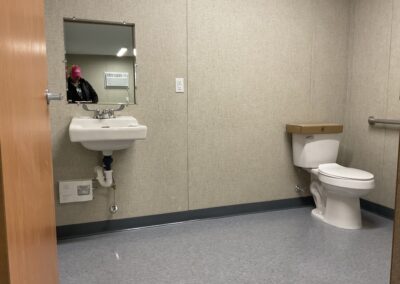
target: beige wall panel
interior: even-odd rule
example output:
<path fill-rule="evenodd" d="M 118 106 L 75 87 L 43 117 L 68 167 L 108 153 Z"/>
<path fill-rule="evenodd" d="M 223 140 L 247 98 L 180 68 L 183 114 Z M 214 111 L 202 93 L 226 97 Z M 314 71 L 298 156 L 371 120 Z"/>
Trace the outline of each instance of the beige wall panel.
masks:
<path fill-rule="evenodd" d="M 365 199 L 393 208 L 394 195 L 395 161 L 385 161 L 386 146 L 392 149 L 394 157 L 395 156 L 397 145 L 394 137 L 389 139 L 387 144 L 385 136 L 386 130 L 378 127 L 370 128 L 367 122 L 368 116 L 385 117 L 387 114 L 389 65 L 392 16 L 392 1 L 366 0 L 354 1 L 352 21 L 353 29 L 352 42 L 352 59 L 350 73 L 351 81 L 349 85 L 349 96 L 346 108 L 345 137 L 345 165 L 371 171 L 376 177 L 376 188 Z"/>
<path fill-rule="evenodd" d="M 390 64 L 388 90 L 386 106 L 387 107 L 386 116 L 388 118 L 400 119 L 400 37 L 400 0 L 393 0 L 392 32 L 391 41 Z M 398 151 L 399 139 L 399 134 L 400 127 L 391 127 L 386 129 L 385 134 L 384 160 L 383 167 L 383 191 L 380 197 L 381 202 L 393 208 L 394 206 L 396 184 Z"/>
<path fill-rule="evenodd" d="M 265 91 L 268 85 L 268 75 L 265 71 L 270 62 L 268 51 L 271 41 L 267 35 L 269 17 L 265 14 L 268 9 L 265 1 L 254 1 L 246 3 L 239 1 L 189 1 L 188 13 L 189 47 L 189 168 L 189 183 L 190 209 L 200 208 L 257 201 L 268 199 L 266 189 L 270 187 L 267 147 L 271 117 L 268 111 L 268 97 Z"/>
<path fill-rule="evenodd" d="M 187 62 L 186 53 L 187 48 L 186 31 L 186 0 L 158 1 L 154 0 L 122 1 L 66 1 L 50 1 L 46 2 L 49 84 L 51 89 L 60 92 L 65 91 L 63 33 L 63 17 L 76 17 L 81 19 L 128 22 L 136 24 L 136 45 L 138 53 L 137 61 L 139 65 L 137 99 L 138 105 L 128 107 L 122 114 L 135 116 L 141 124 L 148 125 L 148 136 L 146 140 L 135 142 L 134 146 L 128 150 L 115 153 L 113 167 L 118 186 L 117 193 L 117 200 L 120 211 L 115 215 L 111 216 L 108 211 L 111 194 L 108 190 L 99 190 L 95 192 L 95 200 L 90 202 L 61 205 L 57 204 L 57 221 L 58 225 L 96 221 L 114 218 L 122 218 L 187 210 L 188 206 L 187 193 L 187 99 L 186 94 L 175 94 L 175 77 L 186 77 Z M 80 108 L 62 103 L 53 103 L 51 107 L 52 128 L 53 136 L 54 174 L 55 181 L 71 179 L 90 178 L 94 176 L 93 167 L 101 163 L 101 154 L 84 149 L 81 145 L 70 143 L 68 133 L 68 126 L 72 116 L 89 114 Z"/>
<path fill-rule="evenodd" d="M 265 197 L 270 196 L 274 199 L 297 197 L 298 195 L 294 190 L 295 184 L 302 184 L 308 187 L 308 174 L 300 169 L 296 169 L 293 165 L 292 159 L 291 136 L 285 133 L 285 123 L 313 122 L 311 112 L 311 73 L 313 38 L 313 1 L 305 1 L 267 1 L 266 17 L 270 19 L 267 25 L 267 34 L 269 45 L 266 54 L 269 61 L 264 67 L 264 73 L 268 79 L 266 87 L 264 91 L 267 97 L 265 112 L 268 116 L 260 121 L 264 124 L 266 136 L 263 149 L 263 154 L 268 165 L 268 170 L 264 175 L 265 180 L 268 181 L 268 186 L 258 187 L 258 191 Z"/>
<path fill-rule="evenodd" d="M 313 112 L 313 108 L 327 109 L 334 102 L 343 113 L 346 84 L 346 60 L 348 24 L 334 17 L 341 12 L 348 13 L 348 3 L 344 1 L 332 1 L 324 6 L 314 1 L 253 1 L 245 3 L 241 1 L 189 1 L 189 97 L 189 191 L 190 209 L 295 197 L 294 185 L 308 183 L 308 175 L 301 170 L 296 170 L 292 163 L 290 137 L 285 132 L 285 124 L 289 122 L 315 122 L 332 120 L 339 116 L 336 111 L 325 117 Z M 321 91 L 327 86 L 332 89 L 331 81 L 336 81 L 336 98 L 327 98 L 333 93 Z M 322 21 L 326 15 L 330 16 L 326 25 L 314 34 L 314 24 Z M 311 95 L 311 75 L 313 66 L 316 81 L 315 97 Z M 320 20 L 314 17 L 316 9 L 325 10 Z M 334 37 L 335 47 L 327 47 L 331 43 L 326 41 L 331 33 Z M 328 62 L 336 62 L 330 71 L 322 68 Z M 332 16 L 327 11 L 332 5 L 334 10 Z M 317 61 L 313 62 L 313 48 Z"/>
<path fill-rule="evenodd" d="M 313 2 L 314 24 L 314 36 L 312 74 L 311 99 L 312 103 L 312 117 L 314 121 L 323 122 L 331 122 L 342 123 L 344 119 L 345 107 L 344 109 L 347 89 L 346 81 L 347 81 L 348 44 L 350 11 L 349 0 L 343 0 L 334 1 L 326 0 L 317 0 Z"/>
<path fill-rule="evenodd" d="M 385 141 L 383 162 L 382 179 L 383 179 L 381 191 L 378 196 L 376 202 L 371 195 L 371 201 L 382 204 L 390 208 L 394 209 L 395 203 L 396 186 L 397 168 L 397 163 L 399 140 L 399 128 L 392 130 L 387 130 L 385 134 Z M 400 120 L 400 115 L 390 115 L 390 117 L 395 117 Z"/>

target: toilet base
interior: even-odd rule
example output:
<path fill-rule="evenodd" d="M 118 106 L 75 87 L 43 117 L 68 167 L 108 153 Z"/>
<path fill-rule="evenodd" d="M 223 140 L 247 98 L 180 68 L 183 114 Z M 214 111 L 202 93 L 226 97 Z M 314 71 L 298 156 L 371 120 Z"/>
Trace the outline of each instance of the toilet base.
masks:
<path fill-rule="evenodd" d="M 315 208 L 311 211 L 312 216 L 316 217 L 316 218 L 321 220 L 325 222 L 324 217 L 322 213 L 319 209 Z"/>
<path fill-rule="evenodd" d="M 316 208 L 312 210 L 312 216 L 313 216 L 325 222 L 326 223 L 342 229 L 359 229 L 362 227 L 361 216 L 360 204 L 359 197 L 356 197 L 331 193 L 328 190 L 327 194 L 326 205 L 324 212 Z"/>

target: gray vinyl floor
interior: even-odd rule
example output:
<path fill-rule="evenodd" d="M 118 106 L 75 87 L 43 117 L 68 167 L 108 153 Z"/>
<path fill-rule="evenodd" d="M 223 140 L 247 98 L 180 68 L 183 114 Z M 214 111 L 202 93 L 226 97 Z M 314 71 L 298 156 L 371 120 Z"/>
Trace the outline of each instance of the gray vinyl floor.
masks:
<path fill-rule="evenodd" d="M 364 228 L 360 230 L 345 230 L 334 228 L 311 217 L 310 212 L 311 208 L 294 209 L 180 223 L 107 234 L 70 241 L 59 244 L 59 261 L 61 284 L 78 284 L 145 283 L 268 283 L 333 284 L 337 283 L 356 284 L 384 284 L 389 282 L 392 229 L 392 222 L 386 219 L 367 212 L 363 212 Z"/>

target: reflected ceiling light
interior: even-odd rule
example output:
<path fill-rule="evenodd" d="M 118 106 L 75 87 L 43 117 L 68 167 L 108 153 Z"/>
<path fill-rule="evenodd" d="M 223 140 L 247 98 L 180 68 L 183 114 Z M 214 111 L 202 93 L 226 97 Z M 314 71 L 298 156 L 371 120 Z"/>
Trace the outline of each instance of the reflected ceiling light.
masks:
<path fill-rule="evenodd" d="M 127 48 L 123 47 L 118 51 L 119 52 L 115 55 L 118 57 L 122 57 L 127 51 Z"/>
<path fill-rule="evenodd" d="M 136 56 L 137 55 L 136 50 L 136 48 L 134 48 L 133 51 L 133 55 Z"/>

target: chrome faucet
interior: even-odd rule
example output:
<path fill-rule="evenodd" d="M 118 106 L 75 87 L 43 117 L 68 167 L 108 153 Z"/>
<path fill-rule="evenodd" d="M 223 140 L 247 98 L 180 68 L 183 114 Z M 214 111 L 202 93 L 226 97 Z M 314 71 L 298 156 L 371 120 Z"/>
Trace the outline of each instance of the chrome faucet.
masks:
<path fill-rule="evenodd" d="M 94 118 L 99 119 L 104 119 L 115 118 L 114 111 L 113 109 L 105 109 L 99 110 L 101 109 L 96 109 L 94 112 Z"/>
<path fill-rule="evenodd" d="M 123 110 L 127 105 L 128 104 L 120 104 L 118 108 L 114 109 L 97 109 L 93 110 L 88 108 L 87 104 L 82 104 L 82 108 L 87 111 L 93 111 L 94 113 L 94 114 L 93 118 L 98 119 L 107 119 L 114 118 L 116 117 L 114 112 Z"/>

